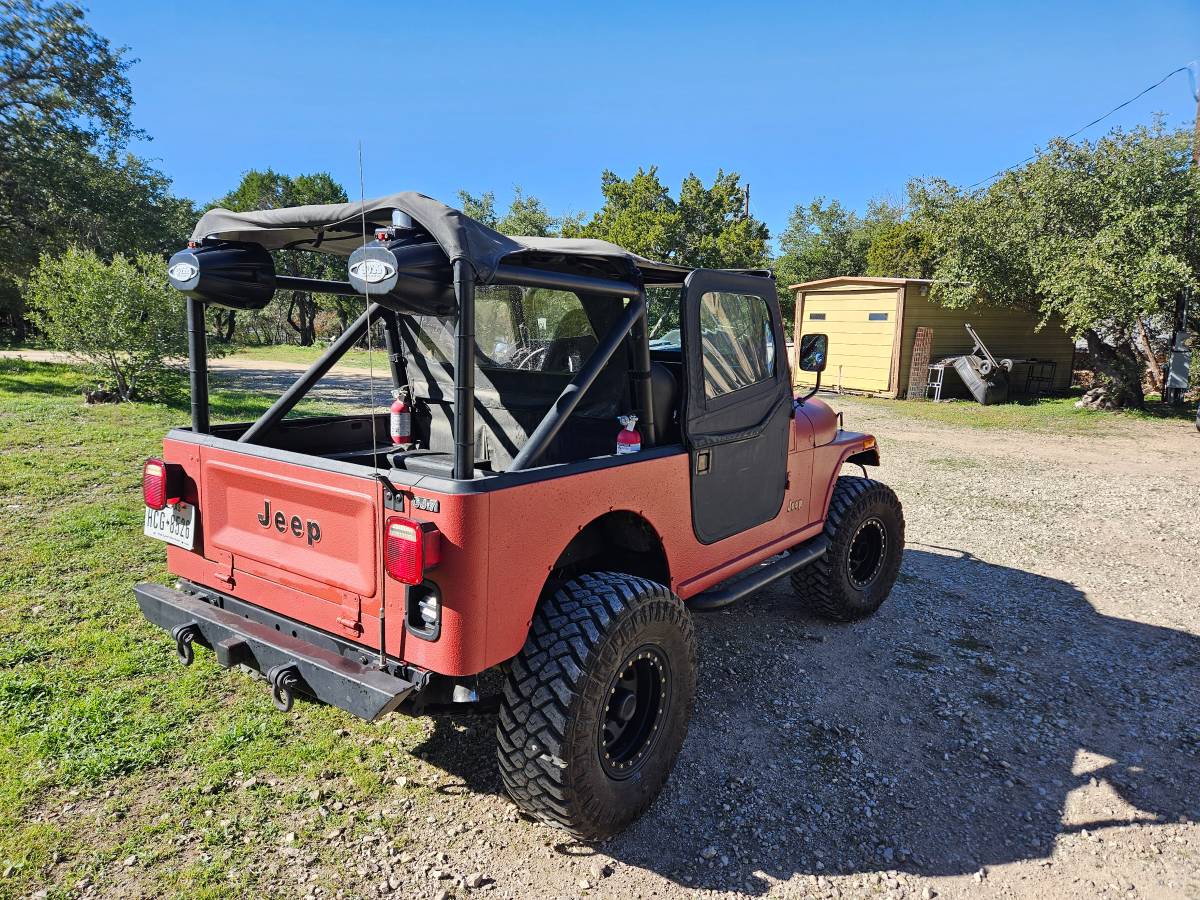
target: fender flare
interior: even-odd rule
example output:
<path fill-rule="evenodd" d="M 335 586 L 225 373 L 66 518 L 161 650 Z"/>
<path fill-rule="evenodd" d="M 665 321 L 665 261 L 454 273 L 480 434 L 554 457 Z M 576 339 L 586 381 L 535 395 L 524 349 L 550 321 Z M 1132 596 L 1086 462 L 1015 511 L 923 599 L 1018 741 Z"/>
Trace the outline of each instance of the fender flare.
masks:
<path fill-rule="evenodd" d="M 562 549 L 553 563 L 547 583 L 553 580 L 554 573 L 576 562 L 604 556 L 607 550 L 618 556 L 621 551 L 644 555 L 663 571 L 652 572 L 654 579 L 670 588 L 670 558 L 660 530 L 647 518 L 638 511 L 622 508 L 610 510 L 595 517 L 580 529 Z M 627 571 L 615 562 L 609 567 L 619 571 Z M 651 577 L 651 573 L 629 572 Z M 631 539 L 627 540 L 613 539 L 626 536 Z"/>
<path fill-rule="evenodd" d="M 821 521 L 824 522 L 828 515 L 829 506 L 842 466 L 848 462 L 866 466 L 880 466 L 880 457 L 877 445 L 863 449 L 862 441 L 856 440 L 851 442 L 847 442 L 847 446 L 843 449 L 836 464 L 833 469 L 833 477 L 829 480 L 823 500 L 821 510 Z"/>

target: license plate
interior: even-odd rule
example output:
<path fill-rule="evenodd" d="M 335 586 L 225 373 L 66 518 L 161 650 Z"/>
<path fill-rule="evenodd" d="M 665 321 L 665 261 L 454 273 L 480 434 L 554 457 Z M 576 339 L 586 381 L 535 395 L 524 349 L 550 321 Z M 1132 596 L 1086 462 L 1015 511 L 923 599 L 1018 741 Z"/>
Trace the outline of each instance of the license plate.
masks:
<path fill-rule="evenodd" d="M 173 506 L 168 506 L 161 510 L 146 507 L 145 514 L 144 535 L 156 538 L 185 549 L 192 550 L 194 543 L 194 529 L 196 514 L 194 505 L 181 502 Z"/>

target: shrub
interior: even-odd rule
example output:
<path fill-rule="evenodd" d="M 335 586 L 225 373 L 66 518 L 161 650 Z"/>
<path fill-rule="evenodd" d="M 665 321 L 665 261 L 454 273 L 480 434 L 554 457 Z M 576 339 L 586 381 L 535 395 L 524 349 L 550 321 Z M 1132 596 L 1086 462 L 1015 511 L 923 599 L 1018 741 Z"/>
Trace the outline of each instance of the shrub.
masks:
<path fill-rule="evenodd" d="M 122 400 L 165 400 L 178 395 L 185 379 L 187 350 L 186 308 L 182 297 L 168 285 L 163 259 L 147 253 L 128 258 L 118 254 L 108 263 L 89 250 L 72 247 L 56 258 L 44 253 L 24 286 L 32 320 L 53 348 L 72 353 Z"/>

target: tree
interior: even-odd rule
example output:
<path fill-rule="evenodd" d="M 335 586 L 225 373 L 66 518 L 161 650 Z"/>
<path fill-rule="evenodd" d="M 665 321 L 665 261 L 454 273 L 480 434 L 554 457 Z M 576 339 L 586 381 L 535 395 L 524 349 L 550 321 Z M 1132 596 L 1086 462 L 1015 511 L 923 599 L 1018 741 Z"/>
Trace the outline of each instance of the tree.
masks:
<path fill-rule="evenodd" d="M 706 187 L 700 178 L 691 173 L 682 181 L 677 202 L 659 178 L 657 167 L 641 168 L 627 180 L 606 169 L 601 178 L 604 205 L 589 220 L 584 217 L 564 219 L 562 229 L 564 236 L 599 238 L 615 243 L 646 258 L 693 267 L 730 268 L 766 268 L 770 261 L 767 225 L 744 212 L 744 195 L 739 175 L 718 170 L 711 186 Z M 678 297 L 649 291 L 651 328 L 656 332 L 678 326 Z"/>
<path fill-rule="evenodd" d="M 495 211 L 495 193 L 490 191 L 476 197 L 463 190 L 457 191 L 462 211 L 475 220 L 506 235 L 546 237 L 556 235 L 561 221 L 549 214 L 544 205 L 536 196 L 525 194 L 521 186 L 517 185 L 508 210 L 502 218 Z"/>
<path fill-rule="evenodd" d="M 867 251 L 865 273 L 870 276 L 882 277 L 931 278 L 936 264 L 932 246 L 923 222 L 910 218 L 893 223 L 881 225 L 873 236 Z"/>
<path fill-rule="evenodd" d="M 327 173 L 322 172 L 292 177 L 268 169 L 264 171 L 252 170 L 245 173 L 236 189 L 212 205 L 240 212 L 313 204 L 349 202 L 345 189 Z M 316 321 L 320 297 L 336 311 L 343 328 L 347 326 L 352 315 L 360 311 L 361 304 L 356 299 L 314 294 L 308 291 L 278 291 L 275 301 L 287 305 L 286 320 L 302 346 L 311 346 L 316 340 Z M 275 252 L 277 271 L 294 277 L 339 278 L 342 274 L 336 262 L 326 256 L 297 250 Z M 223 313 L 226 340 L 232 336 L 234 317 L 233 310 Z"/>
<path fill-rule="evenodd" d="M 45 3 L 38 0 L 0 0 L 0 325 L 23 334 L 23 306 L 19 287 L 45 247 L 64 248 L 70 244 L 93 248 L 104 258 L 116 252 L 163 251 L 183 238 L 191 211 L 190 202 L 170 196 L 168 179 L 144 161 L 121 151 L 131 137 L 138 135 L 130 120 L 131 94 L 126 72 L 132 63 L 124 48 L 114 48 L 88 26 L 79 7 L 68 3 Z"/>
<path fill-rule="evenodd" d="M 525 194 L 520 186 L 515 186 L 514 195 L 508 211 L 495 227 L 500 232 L 507 235 L 548 237 L 555 234 L 559 224 L 557 220 L 549 214 L 542 202 L 535 196 Z"/>
<path fill-rule="evenodd" d="M 103 139 L 115 146 L 122 146 L 136 133 L 130 119 L 131 89 L 125 74 L 132 63 L 126 56 L 127 48 L 115 48 L 85 24 L 83 11 L 72 3 L 45 3 L 40 0 L 0 0 L 0 125 L 6 130 L 34 121 L 49 132 L 72 135 L 90 147 Z"/>
<path fill-rule="evenodd" d="M 484 225 L 490 228 L 496 229 L 498 225 L 498 218 L 495 212 L 495 197 L 493 192 L 487 192 L 477 197 L 464 190 L 459 190 L 458 195 L 462 212 Z"/>
<path fill-rule="evenodd" d="M 844 207 L 837 199 L 826 202 L 825 197 L 817 197 L 806 205 L 797 204 L 779 241 L 780 254 L 775 262 L 778 281 L 782 285 L 835 277 L 867 274 L 870 246 L 901 225 L 905 211 L 903 207 L 881 198 L 869 201 L 866 215 L 862 216 Z"/>
<path fill-rule="evenodd" d="M 862 234 L 862 219 L 852 210 L 848 210 L 835 199 L 826 203 L 825 197 L 817 197 L 806 205 L 797 204 L 790 215 L 787 226 L 779 238 L 779 255 L 775 261 L 776 277 L 781 286 L 843 275 L 856 275 L 865 271 L 867 243 Z"/>
<path fill-rule="evenodd" d="M 765 223 L 744 213 L 744 192 L 739 175 L 718 170 L 711 187 L 707 187 L 692 173 L 684 179 L 679 192 L 676 258 L 685 265 L 708 268 L 767 268 L 770 259 L 769 232 Z"/>
<path fill-rule="evenodd" d="M 657 166 L 639 170 L 627 181 L 607 169 L 602 176 L 603 207 L 588 220 L 572 219 L 564 221 L 564 235 L 605 239 L 648 258 L 694 267 L 731 268 L 765 267 L 769 260 L 769 233 L 764 223 L 744 213 L 740 175 L 718 171 L 712 185 L 706 188 L 701 179 L 691 173 L 682 181 L 677 202 L 658 177 Z"/>
<path fill-rule="evenodd" d="M 164 277 L 161 257 L 147 253 L 129 257 L 116 253 L 108 263 L 91 250 L 69 247 L 59 256 L 43 255 L 25 286 L 33 320 L 53 347 L 73 354 L 100 379 L 105 380 L 122 400 L 166 399 L 174 396 L 182 385 L 184 369 L 175 362 L 187 356 L 187 334 L 185 308 Z"/>
<path fill-rule="evenodd" d="M 624 179 L 606 169 L 601 176 L 601 190 L 605 200 L 602 206 L 586 223 L 571 222 L 563 234 L 567 237 L 587 237 L 608 240 L 644 257 L 668 261 L 676 249 L 678 224 L 677 207 L 667 188 L 658 177 L 657 167 L 641 168 L 629 179 Z"/>
<path fill-rule="evenodd" d="M 22 140 L 10 134 L 0 137 L 4 149 L 0 169 L 0 293 L 7 295 L 8 306 L 15 314 L 20 283 L 44 248 L 63 248 L 70 244 L 92 249 L 106 259 L 117 252 L 145 252 L 164 253 L 181 247 L 190 231 L 195 212 L 190 201 L 171 196 L 169 179 L 138 157 L 111 149 L 102 154 L 79 148 L 66 136 L 44 135 L 35 140 Z"/>
<path fill-rule="evenodd" d="M 938 259 L 933 296 L 948 306 L 969 306 L 980 298 L 1035 310 L 1046 320 L 1056 315 L 1071 334 L 1085 338 L 1095 365 L 1121 404 L 1139 407 L 1145 403 L 1141 379 L 1149 367 L 1153 380 L 1160 381 L 1154 336 L 1168 333 L 1176 296 L 1183 288 L 1200 286 L 1200 255 L 1189 237 L 1188 222 L 1200 213 L 1200 177 L 1190 169 L 1190 133 L 1164 130 L 1161 122 L 1129 131 L 1117 129 L 1095 143 L 1056 139 L 1031 162 L 1005 175 L 986 189 L 976 192 L 958 191 L 941 182 L 926 183 L 920 198 Z"/>

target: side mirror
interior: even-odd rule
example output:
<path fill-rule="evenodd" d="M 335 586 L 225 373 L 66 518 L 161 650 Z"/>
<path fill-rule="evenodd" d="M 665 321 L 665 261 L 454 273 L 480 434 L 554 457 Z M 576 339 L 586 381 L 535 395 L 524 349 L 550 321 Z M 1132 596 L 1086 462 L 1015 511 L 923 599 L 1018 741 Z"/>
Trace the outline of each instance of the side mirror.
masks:
<path fill-rule="evenodd" d="M 828 344 L 828 336 L 824 334 L 808 334 L 803 336 L 797 354 L 798 368 L 803 371 L 820 373 L 826 368 Z"/>

